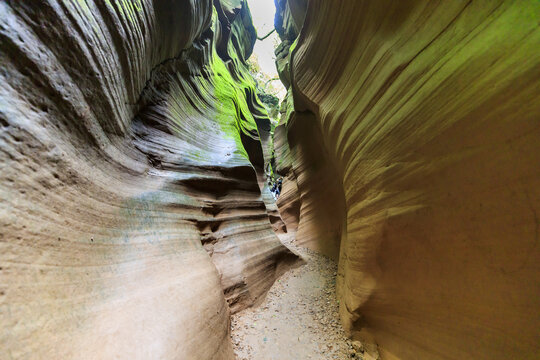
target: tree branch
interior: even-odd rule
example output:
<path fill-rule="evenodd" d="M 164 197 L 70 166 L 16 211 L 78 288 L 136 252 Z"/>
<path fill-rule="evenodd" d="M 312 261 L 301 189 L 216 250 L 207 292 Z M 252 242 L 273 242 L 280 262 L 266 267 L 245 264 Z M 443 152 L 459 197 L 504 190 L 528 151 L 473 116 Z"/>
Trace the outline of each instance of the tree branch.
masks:
<path fill-rule="evenodd" d="M 269 37 L 276 29 L 274 28 L 273 30 L 268 33 L 268 34 L 263 37 L 257 37 L 258 40 L 262 41 Z"/>
<path fill-rule="evenodd" d="M 280 80 L 280 79 L 278 76 L 277 78 L 273 78 L 266 81 L 265 86 L 265 90 L 266 88 L 270 82 Z"/>

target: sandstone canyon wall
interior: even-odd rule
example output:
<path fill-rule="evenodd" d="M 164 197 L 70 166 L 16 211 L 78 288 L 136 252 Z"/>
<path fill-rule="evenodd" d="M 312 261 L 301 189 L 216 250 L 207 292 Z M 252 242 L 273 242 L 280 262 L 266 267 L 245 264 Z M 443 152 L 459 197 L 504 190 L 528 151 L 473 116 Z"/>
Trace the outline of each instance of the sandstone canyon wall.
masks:
<path fill-rule="evenodd" d="M 270 121 L 255 95 L 254 84 L 245 65 L 256 39 L 248 7 L 243 0 L 164 0 L 102 1 L 46 0 L 42 1 L 0 1 L 0 167 L 0 346 L 2 359 L 233 359 L 229 335 L 229 314 L 257 302 L 284 267 L 296 259 L 274 235 L 264 200 L 270 195 L 261 175 L 270 150 Z M 274 227 L 282 221 L 273 209 Z"/>
<path fill-rule="evenodd" d="M 276 163 L 285 180 L 285 193 L 278 203 L 284 220 L 290 228 L 298 227 L 297 241 L 339 259 L 338 288 L 342 321 L 351 335 L 379 347 L 368 347 L 369 356 L 390 359 L 534 359 L 540 358 L 540 250 L 538 244 L 540 230 L 540 3 L 536 1 L 437 1 L 277 0 L 276 26 L 283 42 L 276 51 L 279 73 L 290 94 L 282 109 L 283 116 L 275 134 Z"/>

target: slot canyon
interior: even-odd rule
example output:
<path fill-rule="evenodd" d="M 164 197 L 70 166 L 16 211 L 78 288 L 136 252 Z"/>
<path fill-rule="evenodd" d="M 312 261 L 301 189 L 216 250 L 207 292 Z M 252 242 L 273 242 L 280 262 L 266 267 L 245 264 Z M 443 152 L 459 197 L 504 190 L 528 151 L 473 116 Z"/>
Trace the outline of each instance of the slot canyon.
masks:
<path fill-rule="evenodd" d="M 540 359 L 540 1 L 534 0 L 35 0 L 0 0 L 0 359 L 111 359 L 248 360 L 361 359 L 369 360 L 464 359 Z M 257 43 L 267 41 L 254 25 L 251 6 L 268 1 L 274 10 L 275 66 L 284 94 L 272 116 L 249 60 Z"/>

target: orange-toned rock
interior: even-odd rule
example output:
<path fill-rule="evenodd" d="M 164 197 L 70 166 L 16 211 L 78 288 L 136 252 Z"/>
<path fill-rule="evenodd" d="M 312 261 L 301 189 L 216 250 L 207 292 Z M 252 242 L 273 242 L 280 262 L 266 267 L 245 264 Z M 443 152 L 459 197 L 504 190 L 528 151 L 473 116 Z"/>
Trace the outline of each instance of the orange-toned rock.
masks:
<path fill-rule="evenodd" d="M 316 249 L 337 248 L 340 240 L 338 287 L 343 323 L 353 336 L 379 345 L 369 348 L 370 356 L 386 359 L 537 359 L 540 355 L 540 268 L 540 249 L 538 245 L 540 202 L 540 31 L 538 25 L 540 5 L 537 1 L 464 1 L 442 2 L 408 1 L 334 1 L 310 0 L 305 23 L 293 47 L 289 67 L 281 64 L 280 69 L 290 69 L 291 87 L 294 107 L 285 121 L 301 205 L 299 233 L 310 234 L 298 240 Z M 342 227 L 331 217 L 326 219 L 320 212 L 328 206 L 340 209 L 335 197 L 324 196 L 328 191 L 344 195 Z M 335 176 L 340 180 L 333 184 L 327 182 Z"/>
<path fill-rule="evenodd" d="M 245 1 L 166 1 L 43 1 L 38 4 L 18 1 L 0 3 L 0 167 L 0 358 L 29 359 L 233 359 L 229 335 L 229 313 L 258 302 L 280 272 L 295 258 L 275 237 L 257 179 L 263 167 L 269 124 L 254 94 L 254 84 L 244 64 L 253 47 L 255 33 Z"/>

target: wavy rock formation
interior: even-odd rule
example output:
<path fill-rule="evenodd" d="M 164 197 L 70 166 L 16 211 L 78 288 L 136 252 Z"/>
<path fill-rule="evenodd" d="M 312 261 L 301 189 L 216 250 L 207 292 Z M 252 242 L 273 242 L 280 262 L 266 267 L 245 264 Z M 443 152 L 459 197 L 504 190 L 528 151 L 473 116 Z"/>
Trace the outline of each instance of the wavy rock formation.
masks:
<path fill-rule="evenodd" d="M 379 346 L 369 347 L 365 358 L 400 359 L 537 359 L 540 355 L 539 231 L 540 227 L 540 27 L 540 4 L 536 1 L 336 1 L 312 0 L 308 2 L 297 0 L 277 0 L 276 27 L 283 41 L 276 53 L 281 78 L 291 93 L 275 136 L 276 162 L 290 189 L 278 203 L 285 222 L 298 227 L 298 242 L 336 257 L 339 253 L 338 294 L 340 298 L 342 321 L 353 337 Z M 297 21 L 302 18 L 302 9 L 306 9 L 303 29 Z"/>
<path fill-rule="evenodd" d="M 262 174 L 271 150 L 270 121 L 255 95 L 254 83 L 245 66 L 257 36 L 244 0 L 167 1 L 63 1 L 49 0 L 38 3 L 18 1 L 0 2 L 0 150 L 0 225 L 0 313 L 2 358 L 63 359 L 233 359 L 229 333 L 229 314 L 257 302 L 277 277 L 296 257 L 283 247 L 272 230 L 264 200 L 271 197 Z"/>
<path fill-rule="evenodd" d="M 296 242 L 339 260 L 338 289 L 342 322 L 352 337 L 364 341 L 366 359 L 536 359 L 540 357 L 540 250 L 538 245 L 540 233 L 540 5 L 537 0 L 444 1 L 277 0 L 276 28 L 283 42 L 276 51 L 278 71 L 288 93 L 275 134 L 245 65 L 257 37 L 245 0 L 47 0 L 39 1 L 0 1 L 0 326 L 0 357 L 10 359 L 233 359 L 228 315 L 259 302 L 274 280 L 297 259 L 276 238 L 274 231 L 296 231 Z M 285 179 L 277 210 L 264 177 L 268 162 Z"/>

